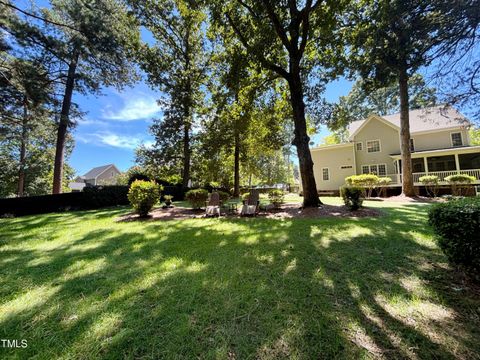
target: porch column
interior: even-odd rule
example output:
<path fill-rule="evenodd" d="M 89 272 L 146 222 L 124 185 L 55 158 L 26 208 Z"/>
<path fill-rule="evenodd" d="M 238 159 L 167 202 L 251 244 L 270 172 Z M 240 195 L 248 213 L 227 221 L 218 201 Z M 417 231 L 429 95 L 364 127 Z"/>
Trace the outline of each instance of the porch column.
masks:
<path fill-rule="evenodd" d="M 457 174 L 461 173 L 460 172 L 460 167 L 458 154 L 455 154 L 454 157 L 455 157 L 455 161 Z"/>
<path fill-rule="evenodd" d="M 427 176 L 429 171 L 428 168 L 428 163 L 426 155 L 423 159 L 424 159 L 424 163 L 425 173 Z"/>

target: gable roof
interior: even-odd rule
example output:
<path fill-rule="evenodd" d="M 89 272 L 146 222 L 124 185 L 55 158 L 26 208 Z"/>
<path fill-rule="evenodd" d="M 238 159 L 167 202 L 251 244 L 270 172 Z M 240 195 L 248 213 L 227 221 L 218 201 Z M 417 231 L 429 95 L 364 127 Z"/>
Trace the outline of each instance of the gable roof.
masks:
<path fill-rule="evenodd" d="M 452 107 L 443 105 L 439 106 L 409 111 L 410 129 L 411 134 L 431 131 L 435 130 L 469 126 L 470 122 L 462 114 Z M 352 122 L 347 128 L 351 138 L 361 129 L 366 122 L 373 118 L 381 118 L 398 129 L 400 128 L 400 113 L 382 116 L 371 116 L 366 119 Z"/>
<path fill-rule="evenodd" d="M 92 169 L 81 177 L 87 180 L 94 179 L 95 179 L 101 174 L 107 170 L 111 167 L 115 168 L 118 172 L 120 172 L 119 171 L 114 164 L 110 164 L 106 165 L 100 166 Z"/>

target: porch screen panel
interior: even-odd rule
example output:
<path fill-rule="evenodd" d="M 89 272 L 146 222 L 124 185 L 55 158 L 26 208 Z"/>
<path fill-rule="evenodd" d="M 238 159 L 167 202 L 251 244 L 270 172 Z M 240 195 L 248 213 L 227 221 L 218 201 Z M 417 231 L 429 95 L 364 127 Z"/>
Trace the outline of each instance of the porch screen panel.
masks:
<path fill-rule="evenodd" d="M 449 155 L 447 156 L 428 157 L 427 159 L 429 172 L 436 171 L 452 171 L 456 170 L 455 158 L 454 155 Z"/>
<path fill-rule="evenodd" d="M 459 162 L 460 168 L 461 170 L 476 169 L 480 169 L 480 153 L 472 153 L 468 154 L 459 154 Z"/>

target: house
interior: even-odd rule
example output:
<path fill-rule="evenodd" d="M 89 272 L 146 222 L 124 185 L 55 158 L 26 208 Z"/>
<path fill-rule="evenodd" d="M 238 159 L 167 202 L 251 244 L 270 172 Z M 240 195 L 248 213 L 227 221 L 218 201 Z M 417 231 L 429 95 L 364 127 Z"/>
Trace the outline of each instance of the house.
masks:
<path fill-rule="evenodd" d="M 320 146 L 311 149 L 312 158 L 314 163 L 314 173 L 318 191 L 337 191 L 345 182 L 346 177 L 359 174 L 372 173 L 382 177 L 390 177 L 392 180 L 391 187 L 401 187 L 400 123 L 400 113 L 386 116 L 371 115 L 366 119 L 352 122 L 348 128 L 348 142 L 340 144 Z M 430 108 L 410 111 L 410 123 L 413 178 L 415 186 L 422 186 L 418 179 L 426 174 L 438 176 L 441 184 L 445 184 L 444 178 L 453 174 L 463 173 L 477 177 L 476 184 L 480 183 L 480 146 L 471 146 L 469 135 L 470 122 L 453 107 L 439 106 Z"/>
<path fill-rule="evenodd" d="M 113 164 L 110 164 L 101 166 L 92 169 L 85 174 L 74 179 L 74 182 L 69 183 L 69 188 L 73 191 L 81 191 L 86 186 L 92 186 L 101 185 L 114 184 L 117 176 L 121 174 L 117 167 Z"/>

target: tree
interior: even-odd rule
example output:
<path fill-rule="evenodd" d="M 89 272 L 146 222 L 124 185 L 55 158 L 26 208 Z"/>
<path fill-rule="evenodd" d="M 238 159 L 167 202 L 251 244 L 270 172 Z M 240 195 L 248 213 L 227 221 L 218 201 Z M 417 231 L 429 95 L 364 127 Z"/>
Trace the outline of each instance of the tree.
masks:
<path fill-rule="evenodd" d="M 435 0 L 434 4 L 438 12 L 443 14 L 442 18 L 443 22 L 440 32 L 442 40 L 434 54 L 439 57 L 436 70 L 433 77 L 442 96 L 442 100 L 450 104 L 464 107 L 474 120 L 480 121 L 480 110 L 478 106 L 480 99 L 480 20 L 479 4 L 477 0 L 461 0 L 455 1 Z"/>
<path fill-rule="evenodd" d="M 307 131 L 305 97 L 307 93 L 308 78 L 314 68 L 327 67 L 332 59 L 330 54 L 337 54 L 336 43 L 332 41 L 338 14 L 342 5 L 342 1 L 318 1 L 308 0 L 299 2 L 295 0 L 275 2 L 268 0 L 255 1 L 251 0 L 235 0 L 225 1 L 211 1 L 214 18 L 220 24 L 231 27 L 238 41 L 240 41 L 251 57 L 257 64 L 283 78 L 288 84 L 294 123 L 294 136 L 293 143 L 297 149 L 301 173 L 305 207 L 316 207 L 321 203 L 318 196 L 313 170 L 313 163 L 309 147 L 309 138 Z M 322 75 L 326 78 L 326 74 L 319 71 Z"/>
<path fill-rule="evenodd" d="M 3 45 L 0 49 L 0 165 L 2 171 L 0 178 L 0 196 L 10 196 L 14 194 L 18 196 L 44 194 L 51 190 L 51 177 L 55 147 L 55 135 L 56 126 L 52 115 L 56 102 L 53 94 L 54 90 L 53 82 L 48 71 L 49 59 L 44 57 L 40 54 L 29 54 L 21 44 L 16 43 L 14 36 L 3 40 Z M 1 23 L 3 29 L 6 33 L 12 32 L 18 20 L 14 13 L 7 8 L 5 17 L 2 16 Z M 67 155 L 73 145 L 73 141 L 69 137 Z"/>
<path fill-rule="evenodd" d="M 400 112 L 400 99 L 399 88 L 397 84 L 393 83 L 388 86 L 374 89 L 370 92 L 365 90 L 365 81 L 359 78 L 353 85 L 351 90 L 348 95 L 340 97 L 339 101 L 336 105 L 328 125 L 333 130 L 345 131 L 347 125 L 352 121 L 365 119 L 372 114 L 376 114 L 382 116 Z M 421 109 L 437 105 L 436 89 L 427 86 L 422 75 L 418 74 L 414 74 L 408 79 L 409 95 L 409 109 Z"/>
<path fill-rule="evenodd" d="M 29 46 L 36 51 L 46 53 L 51 59 L 49 72 L 56 74 L 55 82 L 62 93 L 58 124 L 53 177 L 53 193 L 61 193 L 66 140 L 69 128 L 74 124 L 71 119 L 72 101 L 74 92 L 87 93 L 97 93 L 102 85 L 109 86 L 113 85 L 120 86 L 132 81 L 133 68 L 129 66 L 130 49 L 135 48 L 139 38 L 138 26 L 124 5 L 115 0 L 100 0 L 93 2 L 85 0 L 51 0 L 51 8 L 35 12 L 30 12 L 17 8 L 28 19 L 16 21 L 10 28 L 11 33 L 21 43 Z M 9 5 L 2 2 L 3 7 Z"/>
<path fill-rule="evenodd" d="M 353 66 L 364 80 L 365 88 L 381 88 L 397 82 L 399 90 L 401 151 L 402 159 L 402 193 L 406 196 L 415 196 L 413 181 L 410 147 L 409 104 L 409 90 L 408 83 L 409 79 L 421 66 L 428 65 L 432 59 L 432 50 L 441 40 L 437 35 L 440 23 L 438 13 L 433 9 L 431 1 L 383 0 L 368 0 L 355 3 L 356 8 L 350 15 L 353 26 L 345 30 L 346 36 L 350 44 L 349 53 Z"/>
<path fill-rule="evenodd" d="M 138 57 L 140 65 L 148 75 L 148 81 L 152 86 L 160 89 L 165 95 L 160 101 L 164 109 L 163 118 L 154 120 L 151 131 L 155 138 L 155 145 L 149 149 L 140 149 L 139 156 L 167 169 L 170 174 L 181 173 L 183 186 L 187 187 L 191 176 L 192 134 L 195 123 L 199 116 L 199 110 L 202 104 L 201 87 L 204 82 L 209 59 L 205 41 L 206 14 L 201 6 L 197 1 L 189 0 L 149 0 L 144 2 L 132 1 L 130 3 L 142 25 L 146 27 L 153 35 L 156 43 L 152 46 L 144 45 Z"/>

